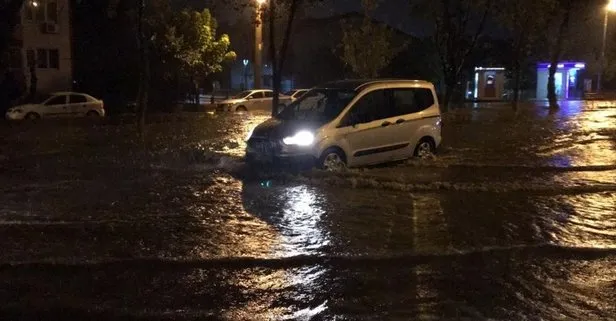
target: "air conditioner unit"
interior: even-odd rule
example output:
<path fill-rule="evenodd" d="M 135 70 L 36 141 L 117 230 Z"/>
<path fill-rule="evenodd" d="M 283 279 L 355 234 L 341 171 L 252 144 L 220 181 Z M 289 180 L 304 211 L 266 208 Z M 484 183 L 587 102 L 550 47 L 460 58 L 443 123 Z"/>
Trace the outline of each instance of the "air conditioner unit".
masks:
<path fill-rule="evenodd" d="M 51 23 L 47 22 L 43 24 L 43 31 L 44 33 L 53 34 L 57 34 L 59 31 L 59 25 L 56 23 Z"/>

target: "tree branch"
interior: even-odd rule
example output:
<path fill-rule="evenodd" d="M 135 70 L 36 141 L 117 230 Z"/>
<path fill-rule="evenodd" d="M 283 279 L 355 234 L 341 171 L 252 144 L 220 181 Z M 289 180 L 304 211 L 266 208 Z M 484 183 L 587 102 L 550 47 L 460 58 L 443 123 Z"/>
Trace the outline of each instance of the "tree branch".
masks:
<path fill-rule="evenodd" d="M 292 28 L 296 13 L 300 0 L 292 0 L 290 8 L 289 16 L 281 49 L 278 66 L 278 73 L 282 73 L 283 68 L 286 56 L 286 54 L 291 38 Z"/>

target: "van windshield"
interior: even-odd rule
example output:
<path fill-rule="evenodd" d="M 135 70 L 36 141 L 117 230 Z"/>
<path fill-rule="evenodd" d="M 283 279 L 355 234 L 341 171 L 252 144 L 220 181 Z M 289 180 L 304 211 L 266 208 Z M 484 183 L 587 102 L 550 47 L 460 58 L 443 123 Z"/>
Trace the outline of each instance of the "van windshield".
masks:
<path fill-rule="evenodd" d="M 316 88 L 307 92 L 299 99 L 289 105 L 275 117 L 284 120 L 303 120 L 327 122 L 337 117 L 342 111 L 351 101 L 357 94 L 355 90 L 343 89 Z"/>

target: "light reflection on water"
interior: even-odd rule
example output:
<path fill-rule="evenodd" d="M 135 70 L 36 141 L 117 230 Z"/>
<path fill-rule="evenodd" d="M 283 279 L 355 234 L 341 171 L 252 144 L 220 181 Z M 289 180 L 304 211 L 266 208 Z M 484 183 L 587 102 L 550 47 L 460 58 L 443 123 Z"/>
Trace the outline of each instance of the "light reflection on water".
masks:
<path fill-rule="evenodd" d="M 325 195 L 317 189 L 306 185 L 286 186 L 278 186 L 269 181 L 261 182 L 244 182 L 236 184 L 225 184 L 226 195 L 235 194 L 227 189 L 233 186 L 235 190 L 241 189 L 243 212 L 242 216 L 246 216 L 263 230 L 268 232 L 250 233 L 242 233 L 242 240 L 238 242 L 227 242 L 248 251 L 255 250 L 250 256 L 270 258 L 285 258 L 304 255 L 320 255 L 329 242 L 329 236 L 321 221 L 324 212 Z M 229 285 L 250 291 L 256 291 L 264 294 L 251 301 L 250 305 L 233 308 L 224 313 L 224 318 L 231 320 L 251 318 L 256 317 L 266 319 L 308 319 L 327 310 L 328 306 L 327 300 L 317 300 L 314 294 L 326 276 L 328 269 L 321 266 L 308 266 L 293 269 L 256 271 L 249 274 L 237 275 L 229 280 Z M 224 229 L 231 234 L 246 223 L 247 219 L 235 221 Z M 300 296 L 292 299 L 281 297 L 281 293 L 294 289 L 301 289 Z M 280 308 L 280 300 L 291 300 Z M 230 252 L 238 252 L 236 248 Z"/>
<path fill-rule="evenodd" d="M 612 102 L 565 102 L 554 121 L 559 133 L 552 138 L 551 144 L 543 147 L 540 153 L 551 158 L 551 164 L 558 166 L 610 165 L 616 163 L 616 105 Z"/>
<path fill-rule="evenodd" d="M 231 128 L 224 128 L 225 134 L 222 139 L 214 143 L 211 150 L 218 153 L 222 153 L 233 156 L 243 156 L 246 148 L 246 142 L 248 134 L 258 125 L 271 117 L 269 114 L 262 112 L 257 112 L 253 113 L 242 113 L 226 116 L 231 117 L 236 121 L 236 125 Z"/>
<path fill-rule="evenodd" d="M 540 219 L 546 220 L 550 230 L 550 234 L 555 242 L 560 245 L 595 248 L 616 248 L 616 193 L 595 193 L 591 194 L 561 196 L 556 199 L 551 201 L 557 203 L 551 208 L 552 214 Z"/>
<path fill-rule="evenodd" d="M 282 217 L 280 219 L 281 237 L 282 241 L 277 250 L 275 255 L 284 257 L 291 256 L 314 254 L 321 251 L 323 247 L 329 244 L 328 233 L 322 230 L 321 217 L 325 211 L 321 208 L 318 202 L 319 196 L 317 191 L 313 188 L 303 185 L 283 189 L 282 197 L 286 199 L 286 203 L 283 207 Z"/>

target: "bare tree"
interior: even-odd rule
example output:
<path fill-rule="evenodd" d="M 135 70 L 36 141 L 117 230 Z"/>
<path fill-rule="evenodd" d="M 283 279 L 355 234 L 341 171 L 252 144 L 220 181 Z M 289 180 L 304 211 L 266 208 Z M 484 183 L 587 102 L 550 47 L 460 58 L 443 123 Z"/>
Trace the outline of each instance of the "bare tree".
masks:
<path fill-rule="evenodd" d="M 2 0 L 0 3 L 0 72 L 5 70 L 8 68 L 6 59 L 7 53 L 10 48 L 17 26 L 20 22 L 20 11 L 25 1 L 23 0 Z"/>
<path fill-rule="evenodd" d="M 558 99 L 556 91 L 555 78 L 558 63 L 561 58 L 569 28 L 574 2 L 574 0 L 556 0 L 557 4 L 555 8 L 554 15 L 560 16 L 560 20 L 556 20 L 558 24 L 557 32 L 552 43 L 550 55 L 550 63 L 548 81 L 548 98 L 550 110 L 553 111 L 559 109 Z"/>
<path fill-rule="evenodd" d="M 534 49 L 540 41 L 545 40 L 545 30 L 547 30 L 555 4 L 553 0 L 519 0 L 515 1 L 503 0 L 499 2 L 499 10 L 497 14 L 498 19 L 509 31 L 512 48 L 510 69 L 511 68 L 513 75 L 513 101 L 512 106 L 514 110 L 517 110 L 520 94 L 523 66 L 527 64 L 532 55 Z"/>
<path fill-rule="evenodd" d="M 273 93 L 272 108 L 271 112 L 272 116 L 277 115 L 279 103 L 279 98 L 281 87 L 282 74 L 292 33 L 293 24 L 299 7 L 302 0 L 288 0 L 286 13 L 285 16 L 287 17 L 286 26 L 282 31 L 284 35 L 282 39 L 282 43 L 279 50 L 276 41 L 276 16 L 278 12 L 277 9 L 280 0 L 269 0 L 269 13 L 268 17 L 269 21 L 269 51 L 272 68 L 272 85 Z"/>
<path fill-rule="evenodd" d="M 441 63 L 444 81 L 443 109 L 448 108 L 458 84 L 463 69 L 469 57 L 476 47 L 480 37 L 483 35 L 488 16 L 493 8 L 494 0 L 425 0 L 414 6 L 422 12 L 428 12 L 434 23 L 433 41 L 436 47 Z"/>

